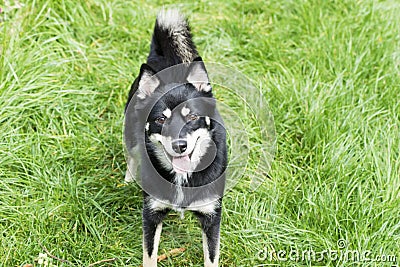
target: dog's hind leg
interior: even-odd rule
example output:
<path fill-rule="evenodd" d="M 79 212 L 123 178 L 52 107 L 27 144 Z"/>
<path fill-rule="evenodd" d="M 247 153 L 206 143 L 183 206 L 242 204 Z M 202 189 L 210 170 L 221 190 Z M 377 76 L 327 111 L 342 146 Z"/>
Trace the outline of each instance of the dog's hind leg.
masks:
<path fill-rule="evenodd" d="M 194 212 L 199 219 L 201 224 L 202 230 L 203 241 L 204 263 L 204 267 L 217 267 L 219 258 L 220 236 L 220 228 L 221 212 L 221 208 L 219 207 L 213 213 L 207 214 L 202 213 L 198 212 Z"/>
<path fill-rule="evenodd" d="M 143 210 L 143 267 L 157 267 L 157 256 L 162 227 L 162 221 L 169 211 L 167 209 L 163 210 L 152 210 L 145 202 Z"/>
<path fill-rule="evenodd" d="M 141 162 L 140 158 L 140 154 L 138 146 L 132 148 L 130 152 L 127 156 L 127 167 L 125 175 L 125 180 L 124 178 L 125 183 L 129 183 L 133 182 L 140 172 L 140 162 Z"/>
<path fill-rule="evenodd" d="M 133 175 L 128 161 L 127 168 L 125 175 L 124 181 L 126 184 L 130 183 L 134 181 L 134 175 Z"/>

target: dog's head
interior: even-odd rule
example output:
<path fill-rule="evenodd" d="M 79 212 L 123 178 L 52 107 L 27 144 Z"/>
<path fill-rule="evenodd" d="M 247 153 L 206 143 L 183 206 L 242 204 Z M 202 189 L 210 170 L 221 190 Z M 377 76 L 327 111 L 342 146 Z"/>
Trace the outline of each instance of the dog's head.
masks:
<path fill-rule="evenodd" d="M 212 135 L 215 122 L 216 103 L 212 95 L 207 73 L 203 62 L 199 61 L 189 66 L 183 66 L 173 72 L 179 72 L 173 74 L 169 73 L 166 77 L 158 76 L 146 65 L 142 66 L 141 77 L 139 83 L 138 99 L 145 101 L 151 99 L 151 108 L 145 124 L 146 142 L 146 148 L 150 157 L 155 157 L 164 169 L 178 173 L 191 173 L 205 168 L 212 163 L 215 156 L 216 150 Z"/>

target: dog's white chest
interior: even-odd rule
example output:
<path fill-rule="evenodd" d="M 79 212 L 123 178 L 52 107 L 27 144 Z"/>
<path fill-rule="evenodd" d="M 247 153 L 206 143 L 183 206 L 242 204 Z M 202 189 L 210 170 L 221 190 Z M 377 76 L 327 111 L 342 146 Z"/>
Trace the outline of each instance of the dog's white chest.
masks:
<path fill-rule="evenodd" d="M 183 214 L 186 210 L 199 212 L 205 214 L 210 214 L 214 213 L 216 208 L 219 207 L 220 204 L 218 199 L 207 198 L 207 199 L 195 201 L 189 204 L 191 205 L 184 207 L 182 207 L 174 203 L 172 203 L 166 200 L 160 200 L 150 197 L 148 204 L 150 209 L 155 210 L 171 209 L 181 213 L 182 218 Z"/>

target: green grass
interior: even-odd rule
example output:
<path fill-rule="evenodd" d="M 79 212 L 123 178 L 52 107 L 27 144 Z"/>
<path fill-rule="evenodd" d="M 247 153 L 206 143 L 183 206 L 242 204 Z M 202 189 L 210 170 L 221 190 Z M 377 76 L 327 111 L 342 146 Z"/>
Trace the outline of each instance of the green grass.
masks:
<path fill-rule="evenodd" d="M 240 70 L 262 89 L 275 120 L 277 143 L 276 158 L 263 185 L 254 192 L 243 181 L 225 195 L 221 241 L 221 266 L 259 266 L 263 264 L 283 266 L 392 266 L 390 263 L 361 262 L 325 257 L 321 260 L 280 261 L 271 251 L 312 251 L 338 250 L 338 239 L 346 240 L 346 250 L 371 251 L 371 255 L 397 255 L 397 266 L 400 258 L 400 143 L 399 139 L 400 111 L 400 5 L 397 0 L 367 1 L 286 0 L 282 1 L 219 2 L 215 1 L 179 5 L 189 15 L 198 48 L 204 60 L 222 63 Z M 96 266 L 139 266 L 141 262 L 141 195 L 139 186 L 122 186 L 125 167 L 122 138 L 124 104 L 130 85 L 147 55 L 155 16 L 162 4 L 126 1 L 57 1 L 24 1 L 23 6 L 16 9 L 13 1 L 0 2 L 0 106 L 0 266 L 40 265 L 35 260 L 46 248 L 52 255 L 68 260 L 71 264 L 51 260 L 55 266 L 86 266 L 102 259 L 119 258 L 111 263 L 104 263 Z M 195 219 L 188 213 L 183 221 L 173 212 L 165 222 L 160 248 L 160 254 L 178 247 L 186 247 L 184 253 L 163 262 L 159 266 L 202 266 L 201 234 Z M 266 146 L 254 126 L 249 134 L 255 143 Z M 256 123 L 244 115 L 243 121 Z M 257 173 L 254 166 L 249 166 L 250 171 Z M 265 258 L 259 251 L 271 254 Z"/>

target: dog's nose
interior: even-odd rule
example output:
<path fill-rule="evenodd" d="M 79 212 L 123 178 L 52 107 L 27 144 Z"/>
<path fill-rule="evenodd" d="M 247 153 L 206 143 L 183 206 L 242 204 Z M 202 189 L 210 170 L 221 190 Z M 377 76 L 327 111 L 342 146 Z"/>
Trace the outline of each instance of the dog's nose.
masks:
<path fill-rule="evenodd" d="M 173 150 L 177 153 L 182 153 L 186 151 L 187 147 L 187 141 L 182 139 L 177 139 L 179 140 L 176 140 L 172 142 L 172 146 Z"/>

